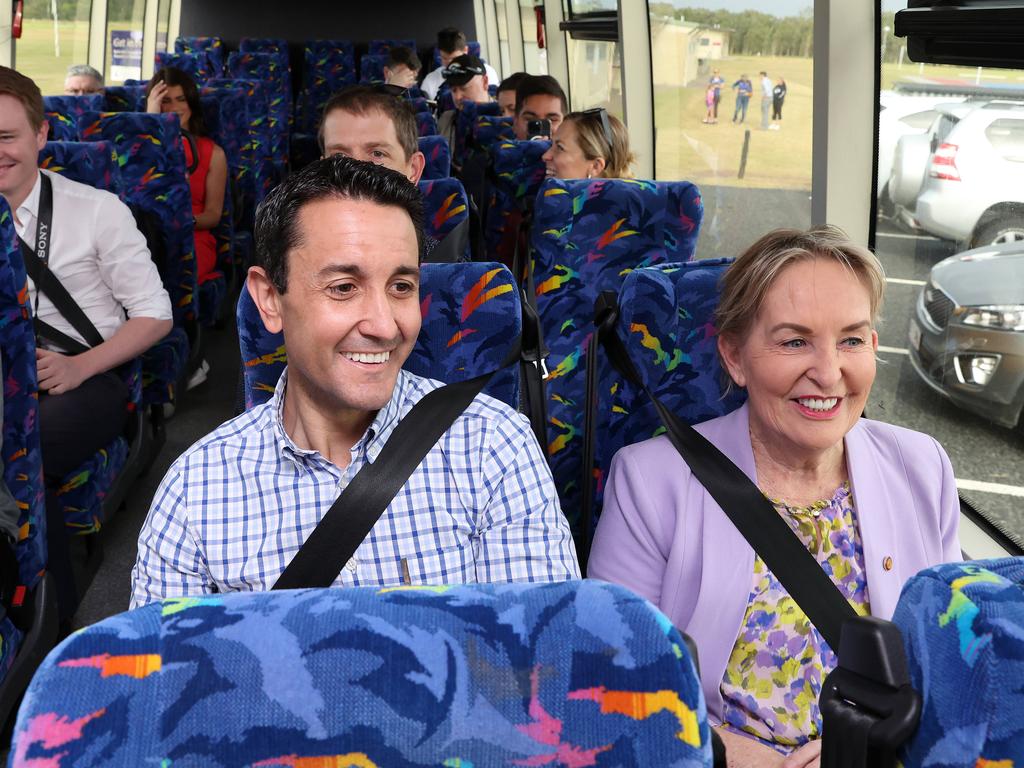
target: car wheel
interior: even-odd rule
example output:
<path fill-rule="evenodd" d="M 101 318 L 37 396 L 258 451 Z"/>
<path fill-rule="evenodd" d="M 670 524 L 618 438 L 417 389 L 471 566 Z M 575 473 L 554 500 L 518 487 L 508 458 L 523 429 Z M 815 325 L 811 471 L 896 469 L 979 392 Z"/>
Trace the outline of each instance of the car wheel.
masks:
<path fill-rule="evenodd" d="M 1019 242 L 1024 241 L 1024 216 L 1011 215 L 992 219 L 978 227 L 972 239 L 972 247 L 980 247 L 997 244 Z"/>

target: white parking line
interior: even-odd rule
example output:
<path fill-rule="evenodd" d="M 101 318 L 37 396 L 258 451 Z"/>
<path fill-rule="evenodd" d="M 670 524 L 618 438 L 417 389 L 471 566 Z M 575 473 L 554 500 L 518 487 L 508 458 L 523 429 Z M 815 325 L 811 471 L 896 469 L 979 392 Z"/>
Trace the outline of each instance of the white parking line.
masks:
<path fill-rule="evenodd" d="M 909 355 L 909 350 L 905 348 L 889 347 L 890 346 L 878 345 L 878 352 L 894 354 Z"/>
<path fill-rule="evenodd" d="M 898 285 L 917 286 L 924 286 L 927 282 L 920 280 L 886 277 L 886 282 Z"/>
<path fill-rule="evenodd" d="M 876 232 L 876 237 L 883 237 L 901 239 L 906 239 L 932 241 L 941 241 L 941 238 L 928 235 L 917 235 L 905 233 Z"/>
<path fill-rule="evenodd" d="M 956 483 L 957 487 L 964 490 L 972 491 L 976 491 L 1024 498 L 1024 486 L 1018 486 L 982 481 L 967 480 L 957 478 Z"/>

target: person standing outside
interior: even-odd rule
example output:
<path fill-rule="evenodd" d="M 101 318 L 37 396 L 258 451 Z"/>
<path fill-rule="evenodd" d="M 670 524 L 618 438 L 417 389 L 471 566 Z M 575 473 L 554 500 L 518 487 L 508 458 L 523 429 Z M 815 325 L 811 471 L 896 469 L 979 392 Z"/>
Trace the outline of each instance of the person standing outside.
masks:
<path fill-rule="evenodd" d="M 772 121 L 781 121 L 782 117 L 782 108 L 786 96 L 787 88 L 784 78 L 779 77 L 773 89 L 773 108 Z M 777 122 L 773 122 L 770 129 L 779 130 L 781 125 Z"/>
<path fill-rule="evenodd" d="M 731 87 L 737 91 L 736 100 L 732 122 L 742 124 L 745 120 L 750 99 L 753 90 L 751 80 L 743 73 L 738 80 L 733 83 Z"/>
<path fill-rule="evenodd" d="M 760 83 L 762 96 L 761 107 L 761 130 L 768 130 L 770 125 L 770 114 L 773 101 L 773 84 L 765 71 L 760 71 Z"/>
<path fill-rule="evenodd" d="M 724 78 L 721 75 L 720 70 L 716 68 L 713 72 L 712 76 L 709 80 L 709 84 L 713 89 L 713 114 L 711 117 L 713 122 L 717 122 L 718 114 L 718 107 L 721 100 L 721 89 L 725 82 Z"/>

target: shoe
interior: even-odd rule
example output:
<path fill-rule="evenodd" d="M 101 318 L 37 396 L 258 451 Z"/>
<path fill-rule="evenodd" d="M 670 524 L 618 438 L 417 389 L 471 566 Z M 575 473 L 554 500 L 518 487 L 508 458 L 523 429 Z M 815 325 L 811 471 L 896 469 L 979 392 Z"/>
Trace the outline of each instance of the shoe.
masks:
<path fill-rule="evenodd" d="M 186 386 L 186 391 L 191 390 L 205 382 L 207 380 L 210 367 L 208 362 L 204 359 L 202 360 L 200 365 L 193 373 L 189 379 Z"/>

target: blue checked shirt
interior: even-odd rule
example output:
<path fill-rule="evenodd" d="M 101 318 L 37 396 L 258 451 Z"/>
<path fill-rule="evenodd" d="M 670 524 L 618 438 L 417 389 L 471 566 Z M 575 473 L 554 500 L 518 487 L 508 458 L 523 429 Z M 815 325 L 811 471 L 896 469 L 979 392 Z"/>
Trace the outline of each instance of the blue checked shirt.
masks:
<path fill-rule="evenodd" d="M 282 416 L 287 370 L 270 401 L 228 422 L 192 446 L 167 470 L 139 537 L 137 560 L 132 575 L 132 608 L 163 598 L 222 592 L 269 590 L 343 489 L 365 463 L 374 461 L 399 420 L 426 394 L 442 384 L 401 371 L 391 399 L 351 451 L 351 464 L 343 471 L 316 451 L 299 449 L 284 430 Z M 403 584 L 403 559 L 413 584 L 568 580 L 580 577 L 569 527 L 559 507 L 551 474 L 525 418 L 497 400 L 480 394 L 430 451 L 334 581 L 334 586 L 389 586 Z"/>

